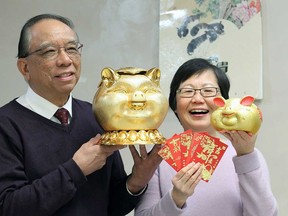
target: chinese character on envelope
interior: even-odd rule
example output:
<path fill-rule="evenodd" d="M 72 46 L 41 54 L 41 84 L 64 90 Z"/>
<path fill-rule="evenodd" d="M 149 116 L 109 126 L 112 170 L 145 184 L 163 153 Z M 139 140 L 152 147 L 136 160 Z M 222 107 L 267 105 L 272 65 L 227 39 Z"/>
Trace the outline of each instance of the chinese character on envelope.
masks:
<path fill-rule="evenodd" d="M 198 162 L 203 165 L 202 180 L 208 182 L 212 176 L 213 173 L 225 152 L 228 146 L 228 145 L 220 141 L 220 139 L 209 135 L 206 133 L 199 133 L 188 130 L 180 134 L 176 134 L 169 139 L 167 139 L 165 144 L 159 152 L 158 154 L 172 167 L 178 172 L 181 169 L 190 163 L 193 162 L 197 163 Z"/>

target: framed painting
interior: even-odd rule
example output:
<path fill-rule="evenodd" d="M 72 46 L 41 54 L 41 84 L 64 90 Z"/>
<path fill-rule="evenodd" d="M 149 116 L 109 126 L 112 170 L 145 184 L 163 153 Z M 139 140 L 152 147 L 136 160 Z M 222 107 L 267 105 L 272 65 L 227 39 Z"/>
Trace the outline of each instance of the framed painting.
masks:
<path fill-rule="evenodd" d="M 261 11 L 261 0 L 162 0 L 160 2 L 160 14 L 159 57 L 159 66 L 162 72 L 162 79 L 165 83 L 170 83 L 173 76 L 178 67 L 188 59 L 200 57 L 207 59 L 224 70 L 227 74 L 231 83 L 230 97 L 242 97 L 246 95 L 250 95 L 257 99 L 263 99 L 262 54 L 262 34 Z M 169 86 L 163 85 L 165 92 L 169 92 Z"/>

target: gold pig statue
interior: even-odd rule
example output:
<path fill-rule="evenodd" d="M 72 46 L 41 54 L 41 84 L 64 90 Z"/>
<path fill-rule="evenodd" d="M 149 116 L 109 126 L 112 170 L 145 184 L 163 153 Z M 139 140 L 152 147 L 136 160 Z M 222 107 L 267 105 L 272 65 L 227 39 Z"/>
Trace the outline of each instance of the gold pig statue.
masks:
<path fill-rule="evenodd" d="M 214 98 L 214 104 L 218 107 L 211 115 L 211 123 L 217 131 L 234 130 L 240 130 L 252 133 L 253 134 L 257 133 L 262 123 L 262 113 L 258 107 L 254 103 L 254 97 L 248 95 L 241 98 L 232 98 L 225 100 L 222 96 Z"/>
<path fill-rule="evenodd" d="M 157 68 L 153 68 L 149 70 L 133 67 L 129 67 L 113 70 L 112 68 L 106 67 L 101 71 L 101 81 L 93 100 L 93 111 L 96 118 L 105 131 L 105 132 L 101 137 L 101 144 L 110 145 L 122 145 L 145 144 L 161 144 L 165 143 L 165 139 L 157 129 L 161 124 L 166 116 L 168 111 L 168 101 L 160 87 L 160 70 Z"/>

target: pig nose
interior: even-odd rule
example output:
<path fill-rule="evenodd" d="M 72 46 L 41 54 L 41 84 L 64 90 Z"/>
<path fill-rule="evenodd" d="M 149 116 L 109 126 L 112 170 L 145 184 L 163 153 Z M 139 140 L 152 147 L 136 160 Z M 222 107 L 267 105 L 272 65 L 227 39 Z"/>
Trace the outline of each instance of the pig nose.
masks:
<path fill-rule="evenodd" d="M 143 109 L 146 101 L 146 97 L 144 92 L 140 91 L 135 91 L 132 96 L 131 102 L 132 108 L 138 110 Z"/>
<path fill-rule="evenodd" d="M 142 91 L 135 91 L 132 96 L 132 101 L 139 102 L 145 101 L 146 100 L 145 95 Z"/>

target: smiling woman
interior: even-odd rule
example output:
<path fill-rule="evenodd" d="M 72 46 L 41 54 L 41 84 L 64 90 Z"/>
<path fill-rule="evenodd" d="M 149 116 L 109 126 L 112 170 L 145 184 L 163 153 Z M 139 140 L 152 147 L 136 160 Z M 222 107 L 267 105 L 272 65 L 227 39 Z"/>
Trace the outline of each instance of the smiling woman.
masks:
<path fill-rule="evenodd" d="M 0 15 L 1 36 L 0 47 L 0 63 L 1 67 L 0 80 L 1 91 L 0 102 L 2 106 L 11 100 L 23 94 L 27 89 L 27 84 L 19 74 L 15 62 L 15 55 L 17 55 L 17 44 L 19 37 L 19 30 L 22 26 L 23 20 L 27 20 L 32 15 L 41 12 L 49 11 L 70 17 L 75 22 L 78 33 L 84 46 L 82 50 L 82 70 L 81 77 L 76 87 L 73 91 L 73 95 L 91 103 L 98 84 L 101 78 L 99 72 L 105 67 L 121 68 L 127 66 L 138 66 L 144 68 L 150 68 L 159 66 L 159 1 L 151 0 L 123 0 L 119 1 L 111 0 L 88 0 L 83 4 L 79 5 L 79 1 L 73 0 L 59 0 L 55 8 L 55 1 L 39 0 L 16 1 L 6 0 L 1 0 Z M 288 172 L 283 172 L 283 167 L 277 164 L 288 164 L 288 145 L 284 145 L 286 139 L 288 120 L 285 107 L 288 107 L 288 102 L 283 97 L 283 92 L 287 92 L 288 73 L 283 73 L 287 68 L 287 57 L 288 43 L 284 43 L 288 39 L 287 31 L 282 30 L 288 18 L 287 7 L 287 1 L 281 0 L 279 2 L 263 0 L 261 12 L 262 25 L 256 25 L 262 28 L 263 41 L 259 40 L 263 53 L 260 63 L 255 62 L 254 55 L 251 48 L 258 44 L 249 45 L 254 42 L 243 37 L 235 43 L 235 39 L 221 47 L 229 48 L 229 58 L 235 58 L 235 63 L 242 65 L 238 69 L 241 75 L 241 79 L 231 80 L 232 85 L 231 91 L 239 94 L 230 96 L 240 97 L 246 86 L 247 80 L 254 83 L 263 82 L 263 99 L 254 101 L 264 112 L 264 120 L 257 139 L 257 145 L 265 156 L 270 169 L 272 188 L 278 200 L 280 211 L 279 215 L 288 215 L 287 195 L 288 187 Z M 160 63 L 160 67 L 162 76 L 161 81 L 163 92 L 168 98 L 169 94 L 169 85 L 176 70 L 183 61 L 183 55 L 173 55 L 180 44 L 184 44 L 184 53 L 188 41 L 183 38 L 177 43 L 167 43 L 160 44 L 160 48 L 163 47 L 163 52 L 167 57 L 167 62 Z M 184 131 L 170 108 L 167 115 L 159 129 L 165 137 L 169 137 L 176 133 Z M 127 173 L 131 171 L 133 164 L 129 148 L 121 149 Z M 243 75 L 243 73 L 253 73 L 257 70 L 249 70 L 247 65 L 252 65 L 252 61 L 260 67 L 263 74 L 259 79 Z M 161 11 L 169 8 L 176 11 L 172 4 L 178 3 L 184 6 L 188 4 L 187 0 L 173 1 L 161 1 Z M 251 29 L 255 37 L 254 18 L 244 26 Z M 249 51 L 248 55 L 237 55 L 235 52 L 243 50 L 244 45 Z M 171 16 L 175 14 L 169 13 L 161 13 L 160 19 Z M 182 18 L 188 10 L 178 10 L 178 15 L 183 11 Z M 166 36 L 172 32 L 176 34 L 178 29 L 174 28 L 167 35 L 164 29 Z M 218 41 L 222 40 L 225 35 L 220 35 Z M 239 83 L 239 89 L 232 83 Z M 187 35 L 186 39 L 191 39 L 191 35 Z M 276 112 L 279 120 L 275 121 Z M 224 4 L 229 1 L 220 1 Z M 229 71 L 234 74 L 238 71 Z"/>
<path fill-rule="evenodd" d="M 140 216 L 181 215 L 185 216 L 196 215 L 208 215 L 221 216 L 225 215 L 244 216 L 243 212 L 250 215 L 275 216 L 278 214 L 277 203 L 270 186 L 269 172 L 264 158 L 261 152 L 255 148 L 256 139 L 257 135 L 248 133 L 243 131 L 225 131 L 220 133 L 215 129 L 211 123 L 211 116 L 213 112 L 217 107 L 214 103 L 214 99 L 221 95 L 227 99 L 230 87 L 230 82 L 226 74 L 219 68 L 213 65 L 207 60 L 199 58 L 194 58 L 183 63 L 176 72 L 172 80 L 170 87 L 169 105 L 174 112 L 185 132 L 188 131 L 197 132 L 210 135 L 216 140 L 221 140 L 225 145 L 226 150 L 220 162 L 208 183 L 200 181 L 202 171 L 200 167 L 204 167 L 205 178 L 208 177 L 205 163 L 201 165 L 193 162 L 186 165 L 176 172 L 168 163 L 162 162 L 149 183 L 149 186 L 140 203 L 137 207 L 135 215 Z M 207 148 L 204 152 L 210 152 L 207 146 L 212 142 L 214 147 L 216 144 L 210 140 L 206 142 L 202 140 L 198 142 L 200 147 Z M 212 166 L 213 160 L 206 157 L 207 167 Z M 185 141 L 181 142 L 181 138 L 175 139 L 179 146 L 185 145 Z M 181 157 L 179 159 L 181 164 L 186 160 Z M 220 147 L 216 157 L 219 161 Z M 196 150 L 192 148 L 190 153 L 193 154 Z M 177 149 L 177 144 L 173 144 L 173 148 Z M 208 204 L 214 208 L 207 208 L 207 202 Z M 196 156 L 201 158 L 201 152 Z M 174 135 L 168 142 L 172 142 Z M 229 178 L 229 184 L 226 183 Z M 265 206 L 261 205 L 266 202 Z"/>
<path fill-rule="evenodd" d="M 206 131 L 210 133 L 214 134 L 213 129 L 210 124 L 210 115 L 215 107 L 213 100 L 216 95 L 220 95 L 223 88 L 222 86 L 218 87 L 218 82 L 216 77 L 216 73 L 221 74 L 221 71 L 217 68 L 210 65 L 206 66 L 204 61 L 199 60 L 195 59 L 195 62 L 199 62 L 199 66 L 197 68 L 205 67 L 205 70 L 195 71 L 196 67 L 188 74 L 192 75 L 186 79 L 187 75 L 184 72 L 183 68 L 188 67 L 189 62 L 184 66 L 179 69 L 179 72 L 183 71 L 181 75 L 185 75 L 186 77 L 182 78 L 181 83 L 180 82 L 176 91 L 176 105 L 174 110 L 181 123 L 184 130 L 192 129 L 194 131 Z M 174 83 L 171 84 L 172 88 L 176 90 L 176 86 L 174 86 L 175 81 L 177 78 L 175 75 Z M 188 86 L 193 91 L 187 91 Z M 175 93 L 170 92 L 170 96 L 171 94 L 175 95 Z M 182 93 L 182 89 L 187 90 Z"/>

